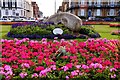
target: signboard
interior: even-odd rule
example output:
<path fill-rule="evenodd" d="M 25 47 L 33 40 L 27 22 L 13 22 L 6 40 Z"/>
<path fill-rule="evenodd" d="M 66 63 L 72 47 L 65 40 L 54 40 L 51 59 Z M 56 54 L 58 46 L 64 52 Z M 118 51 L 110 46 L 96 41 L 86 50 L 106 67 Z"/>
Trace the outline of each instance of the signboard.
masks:
<path fill-rule="evenodd" d="M 53 32 L 55 35 L 60 34 L 60 35 L 63 34 L 63 30 L 60 28 L 55 28 L 53 31 Z"/>

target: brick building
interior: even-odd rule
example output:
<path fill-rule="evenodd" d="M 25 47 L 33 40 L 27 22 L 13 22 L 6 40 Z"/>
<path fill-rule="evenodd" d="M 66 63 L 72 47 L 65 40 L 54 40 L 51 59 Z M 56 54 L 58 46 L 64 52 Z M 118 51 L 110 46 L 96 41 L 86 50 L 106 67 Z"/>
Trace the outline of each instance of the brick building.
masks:
<path fill-rule="evenodd" d="M 36 2 L 32 2 L 33 10 L 33 17 L 36 18 L 40 18 L 41 16 L 41 11 L 39 11 L 39 8 L 37 3 Z"/>
<path fill-rule="evenodd" d="M 80 17 L 86 18 L 91 17 L 109 17 L 107 16 L 111 17 L 115 17 L 118 16 L 118 12 L 120 11 L 120 0 L 63 0 L 62 4 L 63 5 L 59 7 L 58 12 L 60 11 L 65 12 L 69 12 L 74 14 Z"/>

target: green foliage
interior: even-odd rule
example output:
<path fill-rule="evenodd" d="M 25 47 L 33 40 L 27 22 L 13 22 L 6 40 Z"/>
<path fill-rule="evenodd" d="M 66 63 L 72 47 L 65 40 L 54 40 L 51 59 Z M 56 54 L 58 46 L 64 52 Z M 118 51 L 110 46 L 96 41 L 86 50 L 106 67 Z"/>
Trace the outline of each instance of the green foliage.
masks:
<path fill-rule="evenodd" d="M 82 26 L 80 31 L 78 32 L 81 34 L 89 35 L 94 34 L 96 33 L 94 29 L 90 26 Z"/>

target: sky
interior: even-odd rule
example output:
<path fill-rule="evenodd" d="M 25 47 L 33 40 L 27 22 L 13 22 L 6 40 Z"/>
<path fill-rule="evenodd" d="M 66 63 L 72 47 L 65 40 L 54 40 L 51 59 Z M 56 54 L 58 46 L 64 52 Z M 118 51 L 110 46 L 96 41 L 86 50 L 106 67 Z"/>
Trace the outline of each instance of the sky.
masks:
<path fill-rule="evenodd" d="M 55 0 L 31 0 L 37 2 L 38 6 L 39 6 L 39 10 L 43 12 L 43 16 L 45 16 L 45 17 L 53 15 L 55 12 Z M 61 6 L 62 5 L 62 1 L 64 0 L 56 0 L 56 12 L 60 5 Z"/>

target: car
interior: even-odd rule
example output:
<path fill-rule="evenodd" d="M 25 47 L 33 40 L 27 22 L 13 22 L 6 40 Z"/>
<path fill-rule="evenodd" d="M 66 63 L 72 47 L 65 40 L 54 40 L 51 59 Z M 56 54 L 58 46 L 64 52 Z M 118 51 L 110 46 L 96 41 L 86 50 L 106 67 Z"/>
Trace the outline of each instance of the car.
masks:
<path fill-rule="evenodd" d="M 18 17 L 19 18 L 14 18 L 13 21 L 20 21 L 22 20 Z"/>
<path fill-rule="evenodd" d="M 27 18 L 25 17 L 20 17 L 20 20 L 23 21 L 27 21 Z"/>
<path fill-rule="evenodd" d="M 95 17 L 89 17 L 88 20 L 95 20 Z"/>
<path fill-rule="evenodd" d="M 7 18 L 0 18 L 0 22 L 11 22 L 11 20 Z"/>
<path fill-rule="evenodd" d="M 32 22 L 36 21 L 35 18 L 28 18 L 28 21 L 34 21 Z"/>
<path fill-rule="evenodd" d="M 113 21 L 115 19 L 109 18 L 104 18 L 104 21 Z"/>

